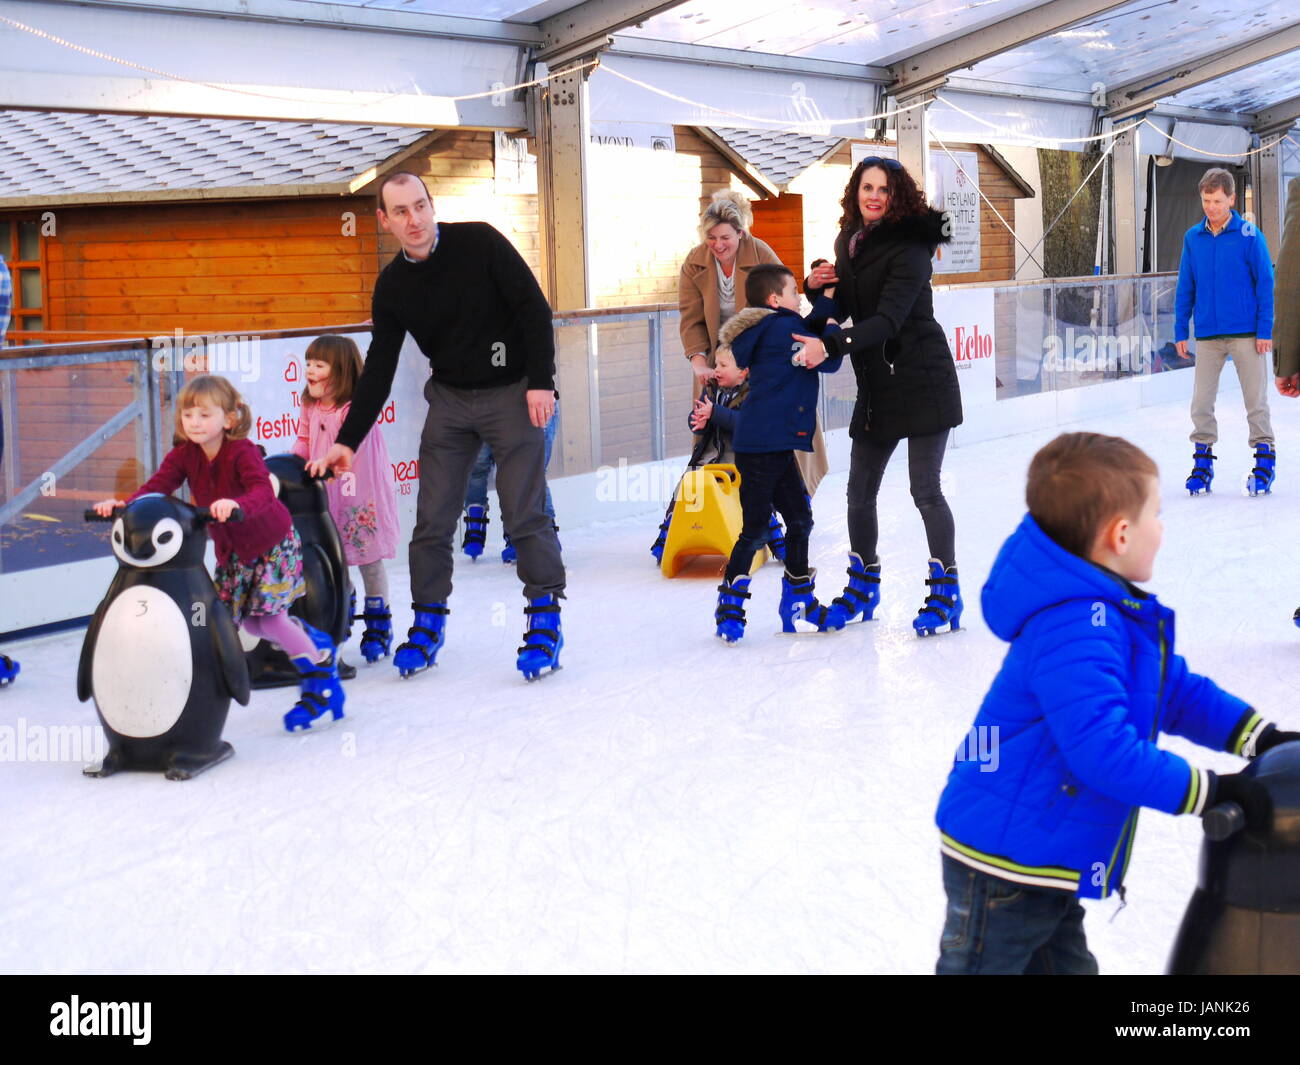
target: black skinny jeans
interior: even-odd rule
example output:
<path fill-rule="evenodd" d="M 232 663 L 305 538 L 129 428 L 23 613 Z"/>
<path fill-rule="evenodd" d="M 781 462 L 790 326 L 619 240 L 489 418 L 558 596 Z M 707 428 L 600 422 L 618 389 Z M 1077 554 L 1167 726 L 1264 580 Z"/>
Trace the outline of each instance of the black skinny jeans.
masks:
<path fill-rule="evenodd" d="M 735 459 L 740 476 L 740 496 L 743 518 L 742 531 L 730 556 L 725 573 L 725 582 L 730 583 L 735 576 L 748 575 L 755 554 L 765 543 L 773 506 L 785 521 L 785 570 L 796 577 L 808 574 L 808 543 L 813 521 L 807 493 L 792 450 L 780 452 L 737 453 Z"/>
<path fill-rule="evenodd" d="M 930 555 L 947 566 L 955 565 L 955 529 L 953 516 L 941 489 L 940 474 L 949 431 L 945 429 L 937 433 L 908 438 L 908 462 L 911 494 L 923 520 Z M 853 439 L 848 488 L 848 527 L 851 547 L 868 565 L 876 559 L 878 537 L 877 498 L 884 471 L 900 440 L 877 443 L 868 438 Z"/>

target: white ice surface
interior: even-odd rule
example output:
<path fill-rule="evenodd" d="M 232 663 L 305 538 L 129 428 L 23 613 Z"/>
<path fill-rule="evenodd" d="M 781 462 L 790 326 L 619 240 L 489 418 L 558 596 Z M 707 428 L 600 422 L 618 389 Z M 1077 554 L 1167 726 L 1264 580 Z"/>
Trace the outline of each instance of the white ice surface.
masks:
<path fill-rule="evenodd" d="M 964 633 L 919 641 L 912 632 L 927 552 L 899 452 L 881 493 L 884 616 L 834 636 L 777 637 L 778 568 L 772 564 L 756 578 L 747 637 L 730 649 L 711 636 L 717 567 L 701 577 L 663 581 L 647 554 L 657 517 L 562 530 L 569 579 L 562 671 L 530 686 L 514 669 L 523 607 L 513 569 L 495 561 L 501 527 L 494 521 L 483 562 L 458 561 L 447 646 L 435 671 L 401 682 L 389 663 L 365 667 L 348 687 L 348 717 L 330 732 L 288 738 L 279 719 L 296 696 L 288 690 L 255 693 L 250 708 L 233 707 L 226 731 L 237 757 L 186 784 L 138 773 L 90 780 L 71 762 L 14 762 L 0 766 L 4 859 L 0 866 L 0 970 L 7 972 L 932 972 L 944 911 L 934 810 L 951 758 L 1004 654 L 980 618 L 979 591 L 997 549 L 1022 516 L 1024 469 L 1052 430 L 950 450 L 945 471 L 967 601 Z M 1191 666 L 1295 728 L 1294 694 L 1300 635 L 1290 622 L 1300 586 L 1282 567 L 1300 521 L 1300 483 L 1287 446 L 1300 406 L 1273 397 L 1282 446 L 1277 495 L 1249 500 L 1239 490 L 1250 460 L 1239 401 L 1223 402 L 1215 494 L 1191 500 L 1181 487 L 1190 465 L 1186 406 L 1176 403 L 1077 426 L 1128 435 L 1161 464 L 1166 533 L 1151 589 L 1179 612 L 1178 647 Z M 1129 904 L 1088 903 L 1087 937 L 1105 973 L 1160 973 L 1194 880 L 1200 837 L 1197 821 L 1144 811 L 1128 879 Z M 75 701 L 79 632 L 6 646 L 23 664 L 18 683 L 0 692 L 0 725 L 59 726 L 94 723 L 93 707 Z M 836 594 L 846 559 L 843 470 L 819 490 L 812 550 L 824 600 Z M 1238 760 L 1172 740 L 1167 745 L 1209 767 L 1233 768 Z M 405 592 L 397 592 L 398 628 L 410 622 Z M 392 568 L 393 589 L 404 588 L 406 568 Z"/>

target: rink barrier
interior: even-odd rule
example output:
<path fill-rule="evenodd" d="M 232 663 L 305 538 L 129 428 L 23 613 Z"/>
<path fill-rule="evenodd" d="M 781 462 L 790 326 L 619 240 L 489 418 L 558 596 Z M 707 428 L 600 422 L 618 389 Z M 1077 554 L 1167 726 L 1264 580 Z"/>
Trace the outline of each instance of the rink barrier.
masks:
<path fill-rule="evenodd" d="M 0 403 L 4 449 L 0 469 L 0 634 L 89 615 L 113 572 L 106 544 L 95 559 L 62 518 L 46 527 L 29 515 L 54 483 L 61 506 L 83 504 L 143 482 L 171 445 L 172 399 L 187 371 L 161 352 L 181 353 L 181 332 L 174 339 L 160 337 L 11 348 L 0 351 Z M 1150 354 L 1172 338 L 1174 273 L 934 286 L 936 314 L 954 348 L 966 419 L 952 436 L 952 447 L 1083 420 L 1190 395 L 1191 375 L 1173 373 L 1158 359 L 1133 361 L 1133 350 Z M 550 470 L 557 507 L 566 526 L 656 511 L 666 506 L 693 441 L 687 422 L 695 383 L 680 349 L 676 304 L 560 311 L 554 314 L 559 424 Z M 272 453 L 289 449 L 295 434 L 302 353 L 311 338 L 327 332 L 350 335 L 366 351 L 369 326 L 350 324 L 239 335 L 208 334 L 204 358 L 233 381 L 254 408 L 254 440 Z M 409 536 L 418 481 L 418 447 L 428 370 L 408 338 L 391 399 L 379 422 L 390 452 L 402 537 Z M 821 377 L 819 411 L 834 470 L 844 470 L 856 385 L 850 367 Z M 43 540 L 38 566 L 32 561 L 34 537 Z"/>

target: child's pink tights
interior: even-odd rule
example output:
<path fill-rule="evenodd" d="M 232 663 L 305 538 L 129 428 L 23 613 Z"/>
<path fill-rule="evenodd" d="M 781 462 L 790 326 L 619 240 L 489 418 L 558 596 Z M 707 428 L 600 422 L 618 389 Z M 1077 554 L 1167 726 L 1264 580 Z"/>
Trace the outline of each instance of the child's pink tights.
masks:
<path fill-rule="evenodd" d="M 262 615 L 245 617 L 241 627 L 252 636 L 266 640 L 279 646 L 291 659 L 302 656 L 309 657 L 314 663 L 318 659 L 321 653 L 312 640 L 286 611 L 274 615 Z"/>

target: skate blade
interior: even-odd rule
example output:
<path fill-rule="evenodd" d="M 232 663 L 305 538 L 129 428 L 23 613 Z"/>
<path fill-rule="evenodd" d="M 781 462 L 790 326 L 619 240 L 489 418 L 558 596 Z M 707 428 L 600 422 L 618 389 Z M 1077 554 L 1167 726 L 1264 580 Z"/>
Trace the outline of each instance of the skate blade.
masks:
<path fill-rule="evenodd" d="M 293 736 L 326 731 L 343 719 L 344 715 L 341 711 L 339 716 L 335 717 L 332 711 L 327 711 L 307 724 L 293 727 L 285 724 L 285 735 Z"/>
<path fill-rule="evenodd" d="M 950 626 L 946 628 L 940 627 L 921 629 L 915 629 L 918 638 L 927 638 L 949 634 L 965 632 L 966 630 L 959 626 Z"/>
<path fill-rule="evenodd" d="M 531 683 L 553 674 L 563 668 L 558 662 L 552 666 L 537 670 L 522 671 L 525 680 Z"/>

